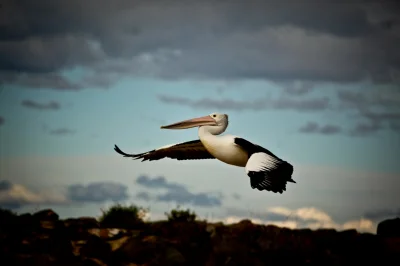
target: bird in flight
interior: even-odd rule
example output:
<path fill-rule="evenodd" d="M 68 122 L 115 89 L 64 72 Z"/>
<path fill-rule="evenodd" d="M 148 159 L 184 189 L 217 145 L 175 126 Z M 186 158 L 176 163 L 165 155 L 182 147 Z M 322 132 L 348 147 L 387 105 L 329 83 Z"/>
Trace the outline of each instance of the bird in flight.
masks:
<path fill-rule="evenodd" d="M 221 135 L 228 127 L 228 114 L 213 113 L 206 116 L 191 119 L 160 127 L 163 129 L 185 129 L 198 127 L 198 133 L 199 139 L 176 144 L 167 145 L 147 152 L 136 154 L 128 154 L 124 152 L 115 144 L 114 150 L 125 157 L 130 157 L 134 159 L 142 159 L 142 161 L 148 161 L 159 160 L 165 158 L 180 160 L 217 159 L 227 164 L 245 168 L 246 173 L 250 179 L 250 185 L 252 189 L 256 189 L 260 191 L 264 190 L 282 194 L 286 189 L 287 182 L 296 183 L 292 178 L 293 170 L 293 166 L 286 161 L 281 159 L 265 148 L 264 148 L 238 136 L 230 135 Z"/>

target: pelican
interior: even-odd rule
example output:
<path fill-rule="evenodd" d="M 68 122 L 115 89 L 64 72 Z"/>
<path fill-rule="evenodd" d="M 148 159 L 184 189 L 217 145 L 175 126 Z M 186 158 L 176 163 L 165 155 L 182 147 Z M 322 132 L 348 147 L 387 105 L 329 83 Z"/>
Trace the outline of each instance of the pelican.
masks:
<path fill-rule="evenodd" d="M 186 120 L 161 127 L 161 129 L 185 129 L 198 127 L 198 133 L 199 139 L 181 143 L 164 146 L 147 152 L 136 154 L 128 154 L 122 151 L 116 144 L 114 150 L 125 157 L 130 157 L 134 159 L 142 159 L 142 161 L 148 161 L 159 160 L 167 157 L 172 159 L 181 160 L 217 159 L 227 164 L 245 168 L 246 173 L 250 179 L 250 185 L 252 189 L 269 191 L 282 194 L 286 189 L 287 182 L 296 183 L 292 178 L 293 166 L 289 163 L 281 159 L 265 148 L 250 142 L 238 136 L 230 135 L 224 135 L 220 136 L 228 127 L 228 114 L 213 113 L 206 116 Z"/>

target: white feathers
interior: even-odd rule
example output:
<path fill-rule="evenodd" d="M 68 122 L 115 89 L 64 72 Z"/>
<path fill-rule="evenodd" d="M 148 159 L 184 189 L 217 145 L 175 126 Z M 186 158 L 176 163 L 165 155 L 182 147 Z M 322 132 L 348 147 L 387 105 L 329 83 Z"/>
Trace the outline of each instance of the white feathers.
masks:
<path fill-rule="evenodd" d="M 278 159 L 263 152 L 259 152 L 251 155 L 245 167 L 245 168 L 247 175 L 250 171 L 254 172 L 258 172 L 267 170 L 271 170 L 277 167 L 280 161 Z"/>

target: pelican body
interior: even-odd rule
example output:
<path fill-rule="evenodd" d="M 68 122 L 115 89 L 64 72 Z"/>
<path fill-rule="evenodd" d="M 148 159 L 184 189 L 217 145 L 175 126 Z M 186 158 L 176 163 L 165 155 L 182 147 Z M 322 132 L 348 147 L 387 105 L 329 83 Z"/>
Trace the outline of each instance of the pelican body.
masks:
<path fill-rule="evenodd" d="M 238 136 L 230 135 L 221 135 L 226 129 L 229 123 L 227 114 L 212 113 L 206 116 L 191 119 L 160 127 L 163 129 L 184 129 L 198 127 L 198 135 L 199 139 L 181 143 L 169 145 L 143 153 L 137 154 L 129 154 L 122 152 L 116 144 L 114 150 L 125 157 L 130 157 L 144 161 L 149 161 L 170 158 L 180 160 L 211 159 L 217 159 L 227 164 L 245 168 L 246 172 L 250 179 L 250 185 L 252 189 L 264 190 L 276 193 L 283 193 L 286 189 L 287 182 L 297 183 L 292 179 L 293 167 L 290 163 L 281 159 L 266 149 L 258 145 L 252 143 Z"/>

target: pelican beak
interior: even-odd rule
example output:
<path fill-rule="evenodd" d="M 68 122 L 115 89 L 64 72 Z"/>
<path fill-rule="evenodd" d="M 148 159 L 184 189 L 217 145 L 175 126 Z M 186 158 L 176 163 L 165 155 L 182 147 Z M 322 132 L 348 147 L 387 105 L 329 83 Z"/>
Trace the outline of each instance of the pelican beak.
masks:
<path fill-rule="evenodd" d="M 161 126 L 161 129 L 185 129 L 195 127 L 208 125 L 212 125 L 216 126 L 217 125 L 216 121 L 210 116 L 209 115 L 201 117 L 200 117 L 187 120 L 164 126 Z"/>

